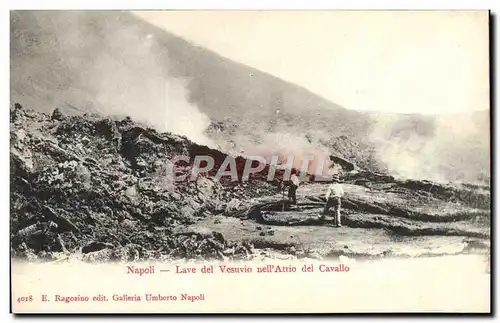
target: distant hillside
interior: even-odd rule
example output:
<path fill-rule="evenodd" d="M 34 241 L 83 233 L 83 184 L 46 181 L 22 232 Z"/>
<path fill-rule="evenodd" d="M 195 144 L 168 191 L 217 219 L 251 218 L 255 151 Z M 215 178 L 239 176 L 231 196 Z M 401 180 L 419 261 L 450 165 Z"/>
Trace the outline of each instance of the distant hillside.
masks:
<path fill-rule="evenodd" d="M 363 113 L 343 108 L 303 88 L 244 65 L 229 60 L 160 29 L 126 12 L 74 11 L 42 11 L 38 12 L 16 11 L 11 13 L 11 100 L 46 113 L 57 107 L 70 114 L 75 114 L 95 111 L 112 116 L 130 116 L 139 121 L 147 123 L 161 131 L 169 131 L 185 135 L 195 142 L 219 148 L 230 153 L 249 153 L 253 150 L 299 154 L 305 150 L 323 151 L 349 159 L 361 167 L 414 177 L 429 177 L 446 180 L 455 179 L 472 181 L 489 177 L 489 116 L 487 112 L 478 113 L 478 119 L 461 116 L 456 119 L 374 113 Z M 456 133 L 449 129 L 457 122 L 468 130 Z"/>
<path fill-rule="evenodd" d="M 41 100 L 68 109 L 72 106 L 127 114 L 134 113 L 151 122 L 158 117 L 167 118 L 165 96 L 173 91 L 166 93 L 165 83 L 173 81 L 185 82 L 189 101 L 197 105 L 202 112 L 216 120 L 230 118 L 235 121 L 264 120 L 268 129 L 277 131 L 294 125 L 306 128 L 318 126 L 336 129 L 334 133 L 341 133 L 343 128 L 364 129 L 370 120 L 366 115 L 340 107 L 304 89 L 252 68 L 231 61 L 155 27 L 127 13 L 117 12 L 48 12 L 12 12 L 11 70 L 13 99 L 20 100 L 42 107 Z M 275 113 L 277 109 L 281 110 L 279 117 Z"/>

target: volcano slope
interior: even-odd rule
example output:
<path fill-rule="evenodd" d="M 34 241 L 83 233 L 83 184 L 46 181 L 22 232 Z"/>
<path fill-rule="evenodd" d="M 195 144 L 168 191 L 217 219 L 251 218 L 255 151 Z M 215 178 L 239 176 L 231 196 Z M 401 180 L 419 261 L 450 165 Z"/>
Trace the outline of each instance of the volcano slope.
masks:
<path fill-rule="evenodd" d="M 97 111 L 105 115 L 131 116 L 135 120 L 150 124 L 158 130 L 186 134 L 193 140 L 207 139 L 220 146 L 221 150 L 238 154 L 256 149 L 280 152 L 285 149 L 293 151 L 312 148 L 329 151 L 354 162 L 360 167 L 371 171 L 396 173 L 414 178 L 475 181 L 489 182 L 490 138 L 490 109 L 468 113 L 448 114 L 441 116 L 360 111 L 353 110 L 355 106 L 345 107 L 326 99 L 304 87 L 225 57 L 149 23 L 130 12 L 100 10 L 80 11 L 43 11 L 10 11 L 10 99 L 41 112 L 50 113 L 57 107 L 67 114 L 80 114 Z M 177 128 L 173 118 L 190 118 L 199 132 L 186 133 L 184 127 Z M 409 163 L 424 167 L 402 167 Z"/>
<path fill-rule="evenodd" d="M 250 247 L 239 244 L 231 245 L 220 235 L 173 235 L 171 229 L 185 226 L 212 215 L 223 212 L 234 203 L 233 199 L 243 200 L 256 194 L 264 194 L 274 187 L 266 182 L 256 183 L 250 187 L 244 184 L 225 187 L 206 176 L 201 176 L 195 181 L 177 182 L 171 186 L 166 179 L 166 160 L 176 155 L 191 156 L 211 154 L 217 160 L 224 159 L 224 154 L 193 143 L 185 138 L 170 134 L 161 134 L 133 122 L 128 118 L 117 121 L 93 115 L 77 116 L 66 116 L 57 110 L 51 115 L 25 110 L 17 104 L 11 112 L 11 150 L 10 154 L 11 174 L 11 246 L 12 256 L 32 259 L 50 259 L 61 256 L 74 255 L 90 261 L 105 260 L 140 260 L 165 257 L 180 258 L 223 257 L 221 252 L 230 247 L 235 247 L 237 254 L 248 254 Z M 191 170 L 188 166 L 177 170 L 182 173 Z"/>
<path fill-rule="evenodd" d="M 189 259 L 253 259 L 257 257 L 320 258 L 347 255 L 354 257 L 411 256 L 464 253 L 488 253 L 490 245 L 490 187 L 467 185 L 445 185 L 423 181 L 398 180 L 390 176 L 363 171 L 350 172 L 345 177 L 345 198 L 343 204 L 343 228 L 334 228 L 328 222 L 316 220 L 323 206 L 326 183 L 307 183 L 298 189 L 299 205 L 293 208 L 286 202 L 278 185 L 256 176 L 245 182 L 216 181 L 211 173 L 199 175 L 195 181 L 173 182 L 166 181 L 166 164 L 175 155 L 191 156 L 210 155 L 216 160 L 216 166 L 227 156 L 219 151 L 195 144 L 186 138 L 168 133 L 159 133 L 127 118 L 115 120 L 97 115 L 67 116 L 56 109 L 51 115 L 28 110 L 17 104 L 11 111 L 11 149 L 10 153 L 11 175 L 10 207 L 11 257 L 41 261 L 56 261 L 74 258 L 90 262 Z M 178 168 L 179 173 L 189 174 L 192 165 L 187 163 Z M 238 167 L 246 160 L 239 156 Z"/>
<path fill-rule="evenodd" d="M 279 195 L 257 199 L 251 207 L 243 208 L 232 214 L 237 219 L 225 218 L 207 219 L 192 226 L 194 227 L 205 226 L 211 230 L 228 231 L 231 235 L 226 235 L 227 239 L 239 238 L 261 248 L 278 248 L 299 257 L 311 255 L 316 258 L 347 256 L 360 258 L 431 256 L 467 253 L 488 253 L 490 246 L 490 194 L 488 188 L 468 185 L 440 185 L 432 182 L 400 180 L 371 173 L 360 173 L 347 179 L 344 185 L 345 197 L 342 204 L 343 228 L 335 228 L 330 221 L 317 219 L 322 212 L 325 201 L 326 185 L 317 183 L 306 184 L 297 190 L 298 200 L 298 207 L 292 206 Z"/>

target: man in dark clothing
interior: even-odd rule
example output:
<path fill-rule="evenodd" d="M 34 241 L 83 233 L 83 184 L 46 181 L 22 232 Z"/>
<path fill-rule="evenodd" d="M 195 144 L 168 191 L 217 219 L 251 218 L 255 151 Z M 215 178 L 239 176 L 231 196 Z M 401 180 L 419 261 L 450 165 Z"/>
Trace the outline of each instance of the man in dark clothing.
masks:
<path fill-rule="evenodd" d="M 297 190 L 299 185 L 300 185 L 300 181 L 297 175 L 297 171 L 294 169 L 292 169 L 290 181 L 290 184 L 288 192 L 288 198 L 291 199 L 293 204 L 295 205 L 297 204 L 296 193 Z"/>

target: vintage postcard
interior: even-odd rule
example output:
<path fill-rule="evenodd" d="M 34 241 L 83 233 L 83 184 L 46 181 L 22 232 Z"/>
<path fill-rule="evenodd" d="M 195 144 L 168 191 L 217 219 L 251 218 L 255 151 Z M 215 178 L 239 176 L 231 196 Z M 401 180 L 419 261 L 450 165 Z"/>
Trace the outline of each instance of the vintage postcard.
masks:
<path fill-rule="evenodd" d="M 490 313 L 491 193 L 489 11 L 95 11 L 18 11 L 10 11 L 10 208 L 11 312 L 18 313 Z"/>

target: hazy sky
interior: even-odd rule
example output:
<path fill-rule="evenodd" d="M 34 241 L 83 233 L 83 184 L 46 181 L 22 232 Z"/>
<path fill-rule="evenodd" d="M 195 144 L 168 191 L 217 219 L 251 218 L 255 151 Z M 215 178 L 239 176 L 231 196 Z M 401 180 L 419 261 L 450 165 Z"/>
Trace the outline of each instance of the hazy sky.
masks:
<path fill-rule="evenodd" d="M 300 85 L 330 100 L 350 109 L 400 112 L 441 113 L 489 109 L 488 12 L 447 12 L 381 11 L 375 12 L 349 11 L 145 11 L 136 13 L 148 21 L 197 44 L 212 50 L 224 56 Z"/>

